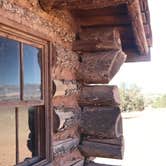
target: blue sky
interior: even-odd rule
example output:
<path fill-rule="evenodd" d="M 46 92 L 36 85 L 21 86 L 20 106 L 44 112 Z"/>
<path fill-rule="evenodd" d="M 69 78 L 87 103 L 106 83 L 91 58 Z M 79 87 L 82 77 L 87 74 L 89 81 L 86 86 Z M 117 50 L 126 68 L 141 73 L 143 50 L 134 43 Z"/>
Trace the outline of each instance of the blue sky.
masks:
<path fill-rule="evenodd" d="M 149 4 L 151 15 L 151 22 L 153 37 L 153 46 L 151 49 L 151 54 L 152 58 L 151 62 L 150 62 L 128 63 L 124 64 L 119 72 L 115 77 L 110 83 L 111 84 L 118 84 L 118 85 L 123 82 L 127 83 L 128 84 L 132 84 L 134 83 L 141 87 L 143 92 L 148 93 L 166 93 L 166 49 L 165 51 L 166 45 L 166 17 L 164 20 L 165 15 L 165 11 L 166 1 L 162 0 L 149 0 Z"/>
<path fill-rule="evenodd" d="M 19 71 L 20 69 L 19 58 L 19 43 L 13 40 L 5 39 L 1 37 L 0 40 L 0 85 L 18 85 L 19 87 L 20 79 L 20 75 Z M 27 84 L 40 84 L 41 80 L 41 72 L 40 67 L 38 61 L 38 56 L 39 51 L 38 49 L 28 45 L 24 44 L 24 83 Z"/>

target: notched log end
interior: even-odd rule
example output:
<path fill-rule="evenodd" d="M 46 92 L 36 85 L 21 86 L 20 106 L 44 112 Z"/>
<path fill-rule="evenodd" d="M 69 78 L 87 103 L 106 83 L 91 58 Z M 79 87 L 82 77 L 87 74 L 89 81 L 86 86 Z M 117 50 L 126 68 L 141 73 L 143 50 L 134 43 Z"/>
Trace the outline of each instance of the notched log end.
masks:
<path fill-rule="evenodd" d="M 113 59 L 111 64 L 110 65 L 109 69 L 108 70 L 108 74 L 109 78 L 108 76 L 108 82 L 112 80 L 113 78 L 117 73 L 120 69 L 120 68 L 126 60 L 127 59 L 127 55 L 122 51 L 120 50 L 117 54 Z"/>

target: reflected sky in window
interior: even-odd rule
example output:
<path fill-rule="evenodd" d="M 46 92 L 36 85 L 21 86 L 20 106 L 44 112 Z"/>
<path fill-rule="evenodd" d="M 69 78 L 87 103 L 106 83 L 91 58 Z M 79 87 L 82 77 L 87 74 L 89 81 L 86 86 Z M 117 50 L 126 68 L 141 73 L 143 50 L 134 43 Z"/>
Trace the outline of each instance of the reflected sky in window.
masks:
<path fill-rule="evenodd" d="M 19 43 L 13 40 L 7 39 L 0 37 L 0 85 L 17 85 L 18 87 L 19 81 Z"/>
<path fill-rule="evenodd" d="M 5 101 L 12 100 L 18 100 L 20 95 L 18 94 L 20 93 L 19 86 L 20 82 L 19 65 L 19 43 L 16 41 L 8 39 L 2 38 L 0 36 L 0 101 L 5 100 Z"/>
<path fill-rule="evenodd" d="M 26 44 L 25 43 L 23 47 L 24 55 L 24 99 L 29 100 L 41 99 L 41 53 L 40 49 L 36 48 Z"/>

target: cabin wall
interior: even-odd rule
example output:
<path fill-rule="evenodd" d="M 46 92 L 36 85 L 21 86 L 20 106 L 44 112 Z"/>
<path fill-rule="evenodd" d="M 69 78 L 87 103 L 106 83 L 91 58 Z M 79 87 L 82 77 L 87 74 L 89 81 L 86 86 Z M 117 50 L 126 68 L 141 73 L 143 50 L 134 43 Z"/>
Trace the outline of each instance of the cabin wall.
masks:
<path fill-rule="evenodd" d="M 37 0 L 0 0 L 0 15 L 1 23 L 6 23 L 6 20 L 10 20 L 13 23 L 17 23 L 18 27 L 23 26 L 26 28 L 22 31 L 28 32 L 29 29 L 40 34 L 44 38 L 50 41 L 53 45 L 52 52 L 53 50 L 52 61 L 52 66 L 50 66 L 52 71 L 51 76 L 52 81 L 55 80 L 65 80 L 69 81 L 76 80 L 76 75 L 75 73 L 78 68 L 79 64 L 78 58 L 77 54 L 72 51 L 72 42 L 76 36 L 74 32 L 75 28 L 74 22 L 69 12 L 65 11 L 56 11 L 56 13 L 47 13 L 42 10 Z M 53 97 L 52 103 L 53 107 L 58 108 L 62 108 L 69 107 L 75 109 L 77 112 L 78 106 L 76 96 L 71 96 L 73 95 L 67 96 L 66 95 L 61 97 Z M 66 160 L 71 161 L 74 159 L 82 159 L 83 157 L 77 149 L 73 149 L 75 150 L 70 153 L 70 151 L 65 155 L 59 155 L 54 156 L 55 160 L 54 162 L 56 166 L 61 166 L 65 164 Z M 58 132 L 58 134 L 54 134 L 53 140 L 53 144 L 58 141 L 65 140 L 63 139 L 77 137 L 79 136 L 76 126 L 67 130 L 62 132 Z"/>
<path fill-rule="evenodd" d="M 118 89 L 115 87 L 97 85 L 91 86 L 86 84 L 107 84 L 117 72 L 126 59 L 126 55 L 122 50 L 119 32 L 111 28 L 103 31 L 103 27 L 98 29 L 93 28 L 88 40 L 84 40 L 89 30 L 85 31 L 85 36 L 84 36 L 78 40 L 75 36 L 76 27 L 75 22 L 69 12 L 65 10 L 58 10 L 47 13 L 40 7 L 38 0 L 0 0 L 0 15 L 2 19 L 1 22 L 6 19 L 16 23 L 18 26 L 24 26 L 23 32 L 29 30 L 40 33 L 44 38 L 52 43 L 52 50 L 51 79 L 53 83 L 52 94 L 53 92 L 52 102 L 54 117 L 54 124 L 53 122 L 54 131 L 52 145 L 54 160 L 52 165 L 61 166 L 83 166 L 84 164 L 85 158 L 98 157 L 122 158 L 123 154 L 121 147 L 123 146 L 122 139 L 122 132 L 121 119 L 119 107 L 120 101 L 119 103 Z M 78 47 L 74 50 L 72 47 L 74 42 Z M 91 44 L 89 48 L 89 41 L 91 41 Z M 93 147 L 88 150 L 88 146 Z M 81 46 L 80 42 L 84 43 Z M 81 36 L 81 31 L 79 35 Z"/>

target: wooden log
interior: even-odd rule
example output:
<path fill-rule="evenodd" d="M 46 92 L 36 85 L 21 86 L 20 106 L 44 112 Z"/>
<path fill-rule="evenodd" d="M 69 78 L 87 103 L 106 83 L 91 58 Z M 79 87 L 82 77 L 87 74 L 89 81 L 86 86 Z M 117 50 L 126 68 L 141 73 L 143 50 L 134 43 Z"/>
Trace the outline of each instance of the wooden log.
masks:
<path fill-rule="evenodd" d="M 90 27 L 82 28 L 80 32 L 79 33 L 79 39 L 82 41 L 88 41 L 92 40 L 101 41 L 111 41 L 117 44 L 114 44 L 119 46 L 119 50 L 121 48 L 121 44 L 119 30 L 117 28 L 105 27 L 101 26 L 103 27 L 92 27 L 94 28 Z"/>
<path fill-rule="evenodd" d="M 140 0 L 133 0 L 128 6 L 129 13 L 132 21 L 132 24 L 135 36 L 137 47 L 138 45 L 138 49 L 141 55 L 148 55 L 149 51 L 149 50 L 146 37 L 144 28 L 143 23 L 141 12 L 139 1 Z"/>
<path fill-rule="evenodd" d="M 136 50 L 130 49 L 129 50 L 125 50 L 125 52 L 127 55 L 126 63 L 127 62 L 143 62 L 147 61 L 147 62 L 151 60 L 151 56 L 150 49 L 148 55 L 140 55 L 140 53 L 135 51 Z"/>
<path fill-rule="evenodd" d="M 81 151 L 82 154 L 86 157 L 99 157 L 108 158 L 119 159 L 123 159 L 123 152 L 124 154 L 123 147 L 121 146 L 115 145 L 111 145 L 99 143 L 90 142 L 86 141 L 83 141 L 81 145 L 78 146 L 80 151 Z"/>
<path fill-rule="evenodd" d="M 130 0 L 101 0 L 100 1 L 96 0 L 93 1 L 89 0 L 84 1 L 76 0 L 71 0 L 73 1 L 69 0 L 39 0 L 39 2 L 41 6 L 44 10 L 49 11 L 53 9 L 65 9 L 63 8 L 72 9 L 88 9 L 103 8 L 109 6 L 115 6 L 126 3 Z"/>
<path fill-rule="evenodd" d="M 88 86 L 86 85 L 81 88 L 78 100 L 79 105 L 82 106 L 91 106 L 89 105 L 102 106 L 100 105 L 112 106 L 114 107 L 119 105 L 120 104 L 120 100 L 118 88 L 117 86 L 111 86 L 107 85 L 97 86 L 99 85 Z"/>
<path fill-rule="evenodd" d="M 88 136 L 89 137 L 84 137 L 83 141 L 84 139 L 84 141 L 93 142 L 107 144 L 115 145 L 124 146 L 124 140 L 123 136 L 119 137 L 120 138 L 109 139 L 105 139 L 99 138 Z"/>
<path fill-rule="evenodd" d="M 118 51 L 98 52 L 94 53 L 87 53 L 83 54 L 80 58 L 80 66 L 76 74 L 77 75 L 77 79 L 81 81 L 82 82 L 92 84 L 97 84 L 102 83 L 100 84 L 108 83 L 110 83 L 109 82 L 119 70 L 122 64 L 125 62 L 126 58 L 126 54 L 120 50 Z"/>
<path fill-rule="evenodd" d="M 79 139 L 77 138 L 70 138 L 62 141 L 58 141 L 53 143 L 53 150 L 54 156 L 57 156 L 62 155 L 68 152 L 71 152 L 69 151 L 76 149 L 79 144 Z"/>
<path fill-rule="evenodd" d="M 89 52 L 94 51 L 102 51 L 117 50 L 121 49 L 121 45 L 120 36 L 118 30 L 114 28 L 105 28 L 101 27 L 103 28 L 85 28 L 81 30 L 83 31 L 79 33 L 79 39 L 81 40 L 77 40 L 73 42 L 73 50 L 76 51 L 85 51 Z"/>
<path fill-rule="evenodd" d="M 106 107 L 84 107 L 81 113 L 81 117 L 80 128 L 82 134 L 89 136 L 95 136 L 99 138 L 118 138 L 122 136 L 123 135 L 122 126 L 122 121 L 120 109 L 118 107 L 114 108 Z"/>
<path fill-rule="evenodd" d="M 121 49 L 121 45 L 116 42 L 109 40 L 111 41 L 101 41 L 93 40 L 85 41 L 77 40 L 73 42 L 73 46 L 72 46 L 73 51 L 91 52 L 102 51 L 117 50 Z"/>
<path fill-rule="evenodd" d="M 75 164 L 79 163 L 83 160 L 84 162 L 84 155 L 83 157 L 78 149 L 75 149 L 71 151 L 62 155 L 56 156 L 55 157 L 53 163 L 54 161 L 54 165 L 59 166 L 73 166 L 73 164 Z M 81 166 L 83 165 L 78 165 Z"/>
<path fill-rule="evenodd" d="M 114 165 L 109 165 L 96 163 L 92 161 L 87 161 L 85 164 L 85 166 L 112 166 Z"/>
<path fill-rule="evenodd" d="M 102 8 L 90 9 L 88 10 L 87 8 L 86 12 L 83 8 L 82 10 L 80 9 L 71 10 L 72 14 L 73 15 L 77 18 L 89 17 L 98 16 L 112 16 L 123 15 L 127 15 L 128 13 L 126 4 L 121 4 L 123 5 L 114 6 L 110 6 Z"/>
<path fill-rule="evenodd" d="M 54 97 L 61 96 L 69 96 L 73 95 L 78 94 L 79 90 L 79 84 L 74 80 L 54 80 L 53 83 L 53 91 Z"/>
<path fill-rule="evenodd" d="M 82 26 L 98 26 L 98 25 L 106 26 L 110 25 L 108 26 L 117 26 L 130 25 L 131 21 L 129 17 L 127 15 L 123 15 L 111 16 L 110 15 L 100 16 L 96 15 L 98 16 L 81 17 L 79 17 L 79 21 L 80 19 L 79 24 Z"/>
<path fill-rule="evenodd" d="M 78 125 L 78 124 L 80 120 L 80 116 L 79 111 L 78 111 L 73 108 L 54 108 L 54 111 L 55 113 L 58 117 L 59 124 L 58 131 L 61 131 L 71 127 L 74 126 Z"/>
<path fill-rule="evenodd" d="M 81 161 L 76 162 L 70 166 L 84 166 L 84 160 L 79 160 Z M 65 165 L 68 166 L 70 165 Z"/>

